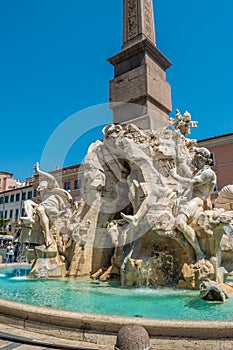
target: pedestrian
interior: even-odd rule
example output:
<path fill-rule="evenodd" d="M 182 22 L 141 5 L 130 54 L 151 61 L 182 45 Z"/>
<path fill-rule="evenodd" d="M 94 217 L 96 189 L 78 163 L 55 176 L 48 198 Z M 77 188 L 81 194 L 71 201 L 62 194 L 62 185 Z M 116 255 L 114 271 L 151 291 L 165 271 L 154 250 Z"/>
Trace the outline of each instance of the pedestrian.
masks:
<path fill-rule="evenodd" d="M 12 243 L 10 243 L 7 247 L 7 254 L 6 252 L 7 258 L 7 262 L 12 263 L 14 262 L 14 247 Z"/>

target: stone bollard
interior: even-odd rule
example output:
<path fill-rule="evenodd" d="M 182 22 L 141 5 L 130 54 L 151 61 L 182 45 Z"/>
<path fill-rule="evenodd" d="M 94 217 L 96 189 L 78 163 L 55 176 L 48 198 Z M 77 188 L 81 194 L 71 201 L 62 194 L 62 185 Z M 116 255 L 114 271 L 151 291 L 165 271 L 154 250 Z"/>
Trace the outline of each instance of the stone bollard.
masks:
<path fill-rule="evenodd" d="M 116 344 L 114 349 L 117 350 L 149 350 L 151 349 L 150 340 L 149 336 L 147 332 L 142 326 L 130 324 L 130 325 L 123 326 L 118 333 Z"/>

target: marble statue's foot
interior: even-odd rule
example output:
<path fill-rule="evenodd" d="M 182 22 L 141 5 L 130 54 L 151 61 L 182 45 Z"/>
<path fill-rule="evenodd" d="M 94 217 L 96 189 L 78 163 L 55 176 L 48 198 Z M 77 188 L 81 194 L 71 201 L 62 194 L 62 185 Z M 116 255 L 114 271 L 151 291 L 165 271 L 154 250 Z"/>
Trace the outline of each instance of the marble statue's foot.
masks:
<path fill-rule="evenodd" d="M 31 217 L 20 217 L 20 219 L 24 224 L 28 224 L 28 225 L 36 223 L 35 222 L 35 220 Z"/>
<path fill-rule="evenodd" d="M 56 247 L 54 245 L 49 247 L 46 247 L 44 243 L 43 245 L 35 247 L 37 259 L 38 258 L 46 259 L 51 258 L 56 258 L 54 257 L 58 256 L 58 252 Z"/>
<path fill-rule="evenodd" d="M 46 247 L 48 248 L 53 245 L 54 241 L 49 239 L 47 240 L 46 241 Z"/>
<path fill-rule="evenodd" d="M 45 244 L 41 244 L 43 245 L 37 246 L 35 247 L 41 251 L 46 251 L 47 249 Z"/>
<path fill-rule="evenodd" d="M 41 246 L 37 246 L 37 250 L 41 250 L 39 251 L 47 253 L 53 252 L 57 252 L 57 248 L 55 244 L 52 244 L 48 246 L 45 245 L 47 244 L 42 244 Z"/>
<path fill-rule="evenodd" d="M 50 237 L 48 237 L 48 235 L 44 232 L 46 231 L 42 231 L 43 234 L 45 238 L 45 244 L 46 248 L 48 248 L 53 245 L 54 246 L 56 245 L 54 239 Z"/>
<path fill-rule="evenodd" d="M 112 267 L 111 265 L 99 278 L 99 280 L 103 282 L 109 279 L 110 279 L 111 275 Z"/>
<path fill-rule="evenodd" d="M 127 222 L 131 224 L 136 227 L 138 225 L 138 221 L 139 221 L 136 217 L 131 215 L 127 215 L 123 213 L 121 213 L 122 218 Z"/>
<path fill-rule="evenodd" d="M 101 276 L 103 272 L 102 268 L 101 267 L 98 271 L 91 275 L 91 278 L 94 279 L 95 279 Z"/>

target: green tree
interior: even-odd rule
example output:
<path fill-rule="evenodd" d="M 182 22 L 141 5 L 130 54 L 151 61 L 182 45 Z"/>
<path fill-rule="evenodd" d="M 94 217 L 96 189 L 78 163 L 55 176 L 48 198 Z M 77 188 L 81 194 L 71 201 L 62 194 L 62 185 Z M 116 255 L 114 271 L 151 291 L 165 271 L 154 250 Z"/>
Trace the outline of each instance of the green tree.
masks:
<path fill-rule="evenodd" d="M 10 221 L 10 219 L 0 218 L 0 231 L 3 231 L 4 229 Z"/>

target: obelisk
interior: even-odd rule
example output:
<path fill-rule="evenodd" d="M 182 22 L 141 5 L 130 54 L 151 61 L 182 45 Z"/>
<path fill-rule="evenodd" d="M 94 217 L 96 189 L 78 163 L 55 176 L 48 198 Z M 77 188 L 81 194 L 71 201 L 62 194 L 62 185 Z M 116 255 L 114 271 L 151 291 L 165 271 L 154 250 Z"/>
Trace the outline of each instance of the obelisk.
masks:
<path fill-rule="evenodd" d="M 110 106 L 113 111 L 114 119 L 114 123 L 133 123 L 144 129 L 157 129 L 167 124 L 170 113 L 172 109 L 170 84 L 166 81 L 166 71 L 171 65 L 170 61 L 156 48 L 156 41 L 153 6 L 152 0 L 124 0 L 123 44 L 120 53 L 110 58 L 109 61 L 114 67 L 114 78 L 110 83 Z"/>
<path fill-rule="evenodd" d="M 124 0 L 124 23 L 123 34 L 124 38 L 123 39 L 124 43 L 123 47 L 132 44 L 134 39 L 138 41 L 146 38 L 151 41 L 154 46 L 156 45 L 155 33 L 154 16 L 152 0 Z"/>

